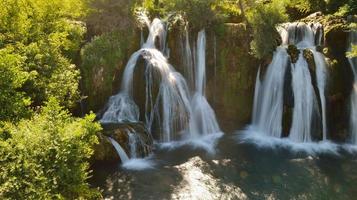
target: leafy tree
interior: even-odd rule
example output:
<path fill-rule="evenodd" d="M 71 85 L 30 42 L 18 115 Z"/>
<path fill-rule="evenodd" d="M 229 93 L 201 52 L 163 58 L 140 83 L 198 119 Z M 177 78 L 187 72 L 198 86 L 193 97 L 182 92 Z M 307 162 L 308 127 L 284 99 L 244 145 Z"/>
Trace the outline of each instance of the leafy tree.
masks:
<path fill-rule="evenodd" d="M 27 120 L 23 120 L 18 124 L 7 124 L 0 129 L 0 199 L 7 199 L 86 199 L 99 197 L 99 195 L 95 190 L 91 190 L 86 182 L 88 178 L 88 160 L 93 152 L 92 147 L 97 141 L 95 133 L 100 130 L 100 125 L 93 122 L 95 116 L 91 114 L 82 119 L 72 118 L 68 112 L 64 110 L 54 98 L 50 98 L 49 102 L 42 109 L 40 113 L 34 115 L 32 119 Z"/>
<path fill-rule="evenodd" d="M 73 107 L 79 97 L 78 88 L 79 73 L 73 63 L 82 42 L 82 38 L 85 31 L 84 25 L 74 20 L 85 14 L 85 4 L 84 0 L 54 0 L 50 1 L 42 0 L 4 0 L 0 2 L 0 48 L 9 48 L 13 49 L 12 54 L 17 54 L 23 58 L 21 66 L 22 70 L 31 74 L 32 78 L 23 83 L 23 87 L 19 88 L 19 92 L 25 93 L 27 98 L 31 98 L 32 106 L 38 106 L 53 96 L 61 100 L 61 104 L 69 108 Z"/>
<path fill-rule="evenodd" d="M 125 66 L 124 59 L 136 34 L 123 34 L 126 32 L 120 31 L 113 31 L 93 38 L 91 42 L 85 45 L 81 51 L 81 60 L 82 58 L 81 70 L 83 79 L 82 81 L 83 85 L 82 89 L 83 95 L 87 96 L 86 102 L 88 110 L 98 110 L 107 101 L 109 96 L 112 95 L 113 88 L 112 87 L 113 83 L 116 78 L 116 72 L 120 71 L 121 68 Z"/>
<path fill-rule="evenodd" d="M 24 59 L 23 57 L 17 54 L 13 53 L 12 54 L 13 50 L 9 48 L 0 49 L 0 104 L 2 105 L 0 108 L 0 121 L 8 121 L 13 120 L 17 121 L 23 117 L 26 117 L 30 112 L 27 107 L 31 102 L 29 98 L 22 92 L 19 91 L 23 86 L 26 81 L 30 78 L 30 74 L 22 70 L 22 66 Z"/>
<path fill-rule="evenodd" d="M 285 8 L 283 3 L 277 0 L 269 3 L 260 3 L 255 5 L 254 8 L 250 9 L 247 14 L 248 20 L 253 30 L 253 40 L 251 43 L 251 48 L 252 52 L 256 57 L 260 59 L 271 55 L 276 48 L 279 44 L 279 40 L 280 36 L 276 29 L 277 24 L 281 23 L 286 21 L 288 17 L 285 12 Z"/>

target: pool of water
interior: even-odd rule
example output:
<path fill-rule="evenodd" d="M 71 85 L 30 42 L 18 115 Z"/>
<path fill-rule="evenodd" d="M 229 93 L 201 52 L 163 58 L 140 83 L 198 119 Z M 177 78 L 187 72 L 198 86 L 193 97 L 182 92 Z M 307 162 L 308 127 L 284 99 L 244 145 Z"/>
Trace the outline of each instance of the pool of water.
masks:
<path fill-rule="evenodd" d="M 247 143 L 241 143 L 235 134 L 226 134 L 219 140 L 214 154 L 199 148 L 195 148 L 191 145 L 184 145 L 171 149 L 157 147 L 149 161 L 154 162 L 154 168 L 142 170 L 130 170 L 122 168 L 119 163 L 109 164 L 98 163 L 93 166 L 93 176 L 90 181 L 93 187 L 98 187 L 102 192 L 104 197 L 110 199 L 151 199 L 155 200 L 168 199 L 200 199 L 204 200 L 213 199 L 331 199 L 336 200 L 341 199 L 355 199 L 357 195 L 357 157 L 347 153 L 340 152 L 340 155 L 322 153 L 311 156 L 304 153 L 292 153 L 286 148 L 259 148 L 255 145 Z"/>

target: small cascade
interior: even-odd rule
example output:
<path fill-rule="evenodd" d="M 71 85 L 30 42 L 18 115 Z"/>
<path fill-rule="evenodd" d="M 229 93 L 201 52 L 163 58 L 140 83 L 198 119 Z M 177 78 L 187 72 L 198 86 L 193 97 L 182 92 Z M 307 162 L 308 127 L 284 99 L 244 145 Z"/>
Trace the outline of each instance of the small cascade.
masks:
<path fill-rule="evenodd" d="M 184 43 L 183 47 L 184 46 L 183 50 L 184 50 L 183 54 L 184 62 L 184 74 L 187 80 L 189 88 L 192 90 L 194 87 L 194 75 L 193 60 L 192 53 L 190 45 L 188 29 L 188 25 L 186 25 L 185 28 L 185 38 L 183 42 Z"/>
<path fill-rule="evenodd" d="M 170 142 L 176 140 L 184 135 L 189 138 L 197 138 L 197 136 L 220 132 L 218 124 L 216 120 L 214 112 L 208 103 L 205 97 L 205 50 L 206 41 L 205 32 L 201 31 L 198 35 L 197 48 L 192 55 L 187 30 L 185 38 L 186 69 L 188 78 L 192 85 L 189 87 L 185 78 L 170 65 L 167 57 L 169 52 L 166 44 L 167 28 L 167 24 L 156 17 L 151 23 L 146 16 L 141 16 L 141 20 L 148 25 L 149 30 L 149 34 L 146 41 L 139 50 L 132 54 L 125 68 L 122 81 L 120 92 L 110 98 L 107 105 L 107 109 L 100 121 L 104 123 L 113 122 L 138 122 L 140 117 L 140 110 L 134 99 L 134 90 L 133 86 L 134 78 L 134 73 L 139 59 L 145 60 L 145 86 L 146 90 L 145 99 L 145 124 L 150 132 L 158 134 L 161 142 Z M 193 86 L 195 91 L 188 89 Z M 195 62 L 195 69 L 192 68 Z M 195 77 L 192 76 L 195 71 Z M 197 57 L 194 53 L 197 52 Z M 194 93 L 193 97 L 190 95 Z"/>
<path fill-rule="evenodd" d="M 130 152 L 130 158 L 133 159 L 142 157 L 147 155 L 150 153 L 146 147 L 146 146 L 141 137 L 136 133 L 128 130 L 128 144 Z"/>
<path fill-rule="evenodd" d="M 351 100 L 350 123 L 350 130 L 351 140 L 352 144 L 353 144 L 357 145 L 357 57 L 353 57 L 355 58 L 350 58 L 348 59 L 352 69 L 354 77 L 354 81 L 353 88 L 351 95 Z M 350 34 L 348 51 L 351 51 L 352 47 L 352 44 L 357 45 L 357 32 L 355 31 L 351 31 Z"/>
<path fill-rule="evenodd" d="M 317 46 L 322 44 L 323 26 L 318 23 L 312 23 L 308 24 L 299 22 L 291 23 L 282 24 L 278 29 L 282 39 L 282 44 L 276 50 L 273 56 L 273 60 L 266 70 L 264 78 L 260 80 L 261 69 L 258 71 L 256 83 L 252 123 L 255 130 L 264 135 L 280 138 L 283 133 L 282 125 L 283 123 L 285 99 L 285 84 L 291 84 L 293 92 L 293 103 L 292 121 L 288 137 L 295 142 L 309 142 L 313 141 L 312 133 L 316 131 L 313 125 L 317 119 L 317 124 L 322 123 L 322 139 L 327 141 L 326 107 L 325 90 L 327 78 L 327 68 L 325 58 L 323 54 L 317 51 Z M 316 69 L 311 69 L 304 55 L 304 51 L 311 51 Z M 287 50 L 289 45 L 296 46 L 297 56 L 295 61 Z M 286 74 L 291 70 L 292 83 L 286 82 Z"/>
<path fill-rule="evenodd" d="M 218 124 L 213 110 L 207 101 L 205 97 L 206 75 L 206 70 L 205 72 L 206 66 L 205 60 L 206 52 L 205 54 L 206 48 L 206 37 L 205 30 L 203 30 L 198 33 L 197 46 L 197 60 L 195 68 L 195 88 L 196 90 L 191 102 L 192 112 L 193 117 L 190 123 L 190 132 L 197 134 L 206 134 L 204 135 L 215 133 L 219 133 L 221 132 Z"/>
<path fill-rule="evenodd" d="M 137 158 L 137 146 L 139 141 L 138 138 L 135 133 L 128 132 L 130 133 L 128 133 L 129 139 L 130 155 L 131 158 Z"/>
<path fill-rule="evenodd" d="M 114 138 L 109 137 L 108 138 L 116 150 L 123 164 L 124 163 L 125 163 L 129 161 L 129 157 L 128 156 L 124 150 L 120 145 L 120 144 L 113 139 Z"/>

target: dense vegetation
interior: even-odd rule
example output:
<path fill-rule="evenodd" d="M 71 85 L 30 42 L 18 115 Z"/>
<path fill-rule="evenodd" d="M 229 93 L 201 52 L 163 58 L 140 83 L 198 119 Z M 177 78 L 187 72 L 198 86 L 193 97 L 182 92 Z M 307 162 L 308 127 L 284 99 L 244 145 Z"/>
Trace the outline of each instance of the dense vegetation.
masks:
<path fill-rule="evenodd" d="M 91 190 L 87 182 L 89 176 L 88 159 L 92 153 L 92 147 L 97 141 L 95 133 L 101 129 L 94 120 L 95 116 L 91 114 L 83 118 L 72 117 L 79 108 L 79 103 L 83 98 L 87 102 L 85 112 L 100 109 L 116 87 L 112 84 L 118 82 L 118 74 L 124 65 L 128 56 L 139 43 L 138 29 L 133 16 L 138 9 L 144 9 L 152 16 L 166 17 L 170 14 L 180 14 L 189 24 L 191 29 L 196 30 L 206 27 L 216 27 L 227 22 L 244 24 L 251 33 L 251 54 L 260 59 L 268 58 L 279 43 L 278 34 L 275 28 L 277 24 L 291 20 L 295 20 L 305 17 L 314 12 L 320 11 L 326 15 L 344 17 L 357 12 L 357 0 L 176 0 L 49 0 L 0 0 L 0 178 L 0 199 L 12 199 L 93 198 L 98 197 L 98 193 Z M 357 56 L 357 47 L 354 46 L 348 56 L 353 57 Z M 356 29 L 356 25 L 352 24 L 350 29 Z"/>

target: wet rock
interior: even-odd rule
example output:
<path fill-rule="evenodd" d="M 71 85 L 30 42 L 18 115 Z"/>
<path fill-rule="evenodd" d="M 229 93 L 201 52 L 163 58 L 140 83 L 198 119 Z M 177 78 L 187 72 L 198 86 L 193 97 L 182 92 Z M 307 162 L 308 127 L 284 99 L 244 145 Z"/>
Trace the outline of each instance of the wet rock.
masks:
<path fill-rule="evenodd" d="M 99 143 L 94 147 L 94 151 L 93 160 L 96 161 L 108 161 L 115 162 L 120 160 L 113 146 L 109 140 L 108 137 L 112 138 L 119 143 L 130 157 L 129 133 L 135 134 L 139 138 L 141 142 L 136 143 L 136 153 L 138 157 L 144 157 L 148 155 L 152 152 L 153 142 L 151 135 L 147 130 L 143 123 L 113 123 L 111 124 L 102 124 L 104 130 L 96 135 L 98 135 Z"/>
<path fill-rule="evenodd" d="M 311 50 L 309 49 L 304 49 L 303 51 L 303 55 L 308 64 L 310 71 L 312 71 L 314 74 L 316 71 L 316 65 L 314 60 L 314 56 Z"/>
<path fill-rule="evenodd" d="M 104 136 L 102 133 L 98 133 L 97 135 L 99 143 L 94 146 L 94 153 L 92 157 L 92 161 L 96 161 L 113 162 L 119 162 L 120 160 L 120 159 L 115 149 L 109 140 L 108 137 Z"/>
<path fill-rule="evenodd" d="M 300 52 L 295 45 L 289 45 L 287 51 L 290 56 L 291 61 L 292 63 L 296 63 L 299 57 Z"/>

